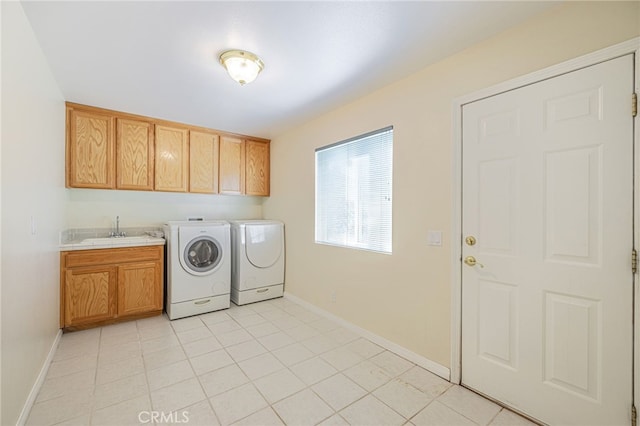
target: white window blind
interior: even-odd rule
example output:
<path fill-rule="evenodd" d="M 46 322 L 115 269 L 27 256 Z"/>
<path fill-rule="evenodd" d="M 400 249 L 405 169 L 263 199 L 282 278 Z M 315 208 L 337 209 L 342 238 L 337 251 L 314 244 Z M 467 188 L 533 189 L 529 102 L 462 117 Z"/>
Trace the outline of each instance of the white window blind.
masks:
<path fill-rule="evenodd" d="M 392 175 L 393 127 L 384 128 L 331 145 L 316 149 L 316 207 L 315 238 L 317 243 L 350 247 L 388 253 L 392 253 Z"/>

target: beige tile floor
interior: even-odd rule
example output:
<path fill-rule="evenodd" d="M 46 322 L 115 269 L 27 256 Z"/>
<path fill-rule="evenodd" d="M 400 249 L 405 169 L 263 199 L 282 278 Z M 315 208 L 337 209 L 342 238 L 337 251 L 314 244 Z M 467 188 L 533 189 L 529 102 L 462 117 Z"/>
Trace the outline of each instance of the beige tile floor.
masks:
<path fill-rule="evenodd" d="M 64 334 L 48 373 L 27 421 L 27 425 L 127 425 L 131 424 L 246 425 L 532 425 L 527 420 L 461 387 L 454 385 L 343 327 L 287 299 L 276 299 L 174 321 L 162 316 L 82 331 Z"/>

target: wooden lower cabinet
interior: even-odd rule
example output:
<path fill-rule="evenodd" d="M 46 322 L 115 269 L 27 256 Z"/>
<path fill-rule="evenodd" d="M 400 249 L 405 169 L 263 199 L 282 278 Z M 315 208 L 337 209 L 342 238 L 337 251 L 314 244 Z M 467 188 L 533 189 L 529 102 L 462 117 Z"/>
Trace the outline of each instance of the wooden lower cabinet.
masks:
<path fill-rule="evenodd" d="M 159 246 L 134 247 L 61 252 L 61 328 L 70 330 L 102 325 L 122 320 L 131 319 L 161 314 L 163 309 L 164 247 Z"/>
<path fill-rule="evenodd" d="M 163 298 L 162 285 L 157 285 L 158 282 L 162 282 L 161 276 L 162 272 L 158 266 L 158 262 L 150 262 L 146 263 L 135 263 L 118 267 L 118 315 L 129 315 L 147 312 L 162 309 L 162 302 Z"/>
<path fill-rule="evenodd" d="M 107 266 L 97 267 L 84 267 L 67 270 L 65 274 L 65 285 L 64 292 L 66 296 L 64 302 L 64 312 L 65 324 L 72 325 L 78 325 L 112 319 L 116 314 L 116 268 Z"/>

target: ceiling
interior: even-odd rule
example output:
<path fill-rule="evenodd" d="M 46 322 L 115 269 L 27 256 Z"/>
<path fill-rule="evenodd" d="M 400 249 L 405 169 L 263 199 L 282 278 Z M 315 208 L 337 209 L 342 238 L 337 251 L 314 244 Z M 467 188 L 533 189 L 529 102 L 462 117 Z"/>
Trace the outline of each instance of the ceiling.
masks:
<path fill-rule="evenodd" d="M 333 1 L 329 2 L 263 1 L 254 2 L 184 1 L 161 2 L 23 1 L 23 7 L 66 100 L 91 105 L 248 135 L 272 138 L 289 128 L 418 71 L 426 66 L 515 25 L 554 6 L 558 2 L 524 1 L 487 2 L 483 1 Z M 241 86 L 230 78 L 218 61 L 219 53 L 229 49 L 242 49 L 257 53 L 265 63 L 265 69 L 253 83 Z"/>

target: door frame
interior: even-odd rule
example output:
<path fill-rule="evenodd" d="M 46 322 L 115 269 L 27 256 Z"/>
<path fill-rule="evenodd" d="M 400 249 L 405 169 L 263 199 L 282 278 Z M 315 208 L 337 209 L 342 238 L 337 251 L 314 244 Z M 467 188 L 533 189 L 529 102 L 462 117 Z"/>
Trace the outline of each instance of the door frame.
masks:
<path fill-rule="evenodd" d="M 453 135 L 452 153 L 453 163 L 453 211 L 451 269 L 451 348 L 450 381 L 456 384 L 461 384 L 462 360 L 461 356 L 462 316 L 462 157 L 462 107 L 466 104 L 535 83 L 628 54 L 635 54 L 634 90 L 640 96 L 640 36 L 627 41 L 561 63 L 454 99 L 452 115 Z M 633 241 L 634 246 L 638 251 L 640 239 L 640 189 L 640 112 L 634 119 L 634 209 L 633 226 L 634 230 Z M 640 349 L 640 327 L 634 326 L 634 352 L 633 357 L 634 370 L 633 389 L 640 389 Z M 639 278 L 636 274 L 633 278 L 634 292 L 634 325 L 638 323 L 637 317 L 640 313 Z M 634 405 L 640 408 L 640 392 L 634 392 Z M 631 92 L 628 100 L 631 104 Z"/>

